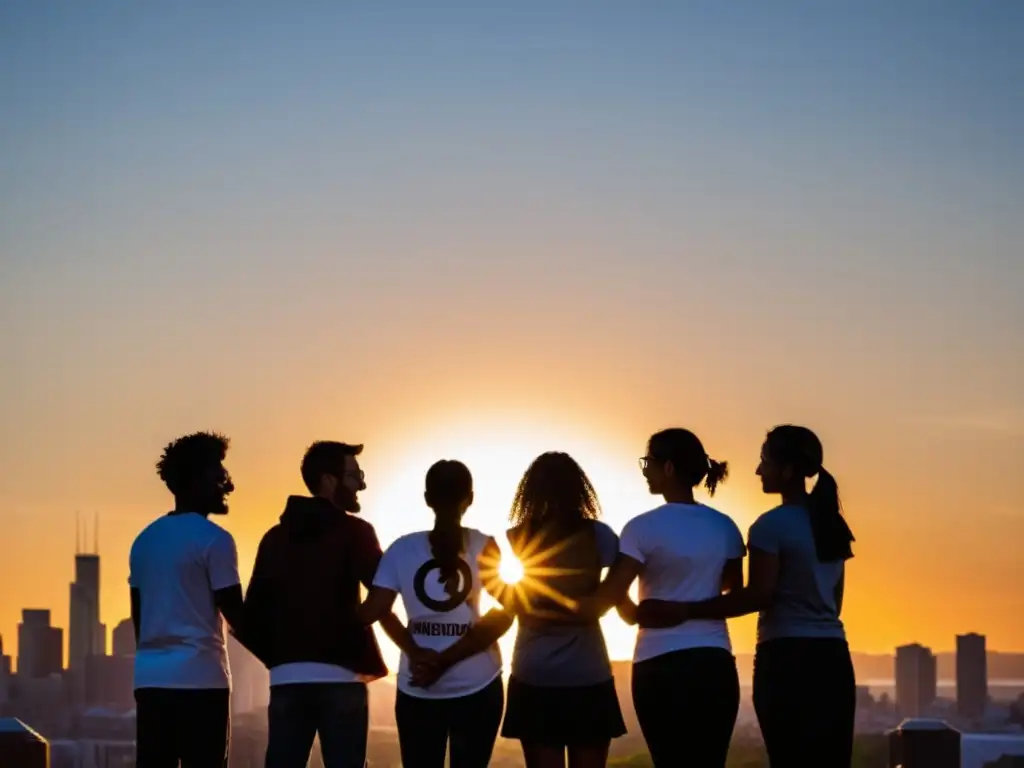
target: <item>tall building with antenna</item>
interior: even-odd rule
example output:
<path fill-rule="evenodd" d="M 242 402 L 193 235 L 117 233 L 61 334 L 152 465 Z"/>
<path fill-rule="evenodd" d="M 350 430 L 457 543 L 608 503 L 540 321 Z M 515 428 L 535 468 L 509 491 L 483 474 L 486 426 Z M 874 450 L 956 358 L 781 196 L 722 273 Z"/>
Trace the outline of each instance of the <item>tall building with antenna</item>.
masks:
<path fill-rule="evenodd" d="M 100 558 L 98 552 L 98 514 L 94 523 L 94 544 L 92 552 L 83 551 L 86 536 L 80 520 L 76 517 L 75 581 L 70 584 L 70 610 L 68 668 L 73 671 L 84 670 L 86 660 L 93 655 L 106 655 L 106 628 L 100 621 Z"/>

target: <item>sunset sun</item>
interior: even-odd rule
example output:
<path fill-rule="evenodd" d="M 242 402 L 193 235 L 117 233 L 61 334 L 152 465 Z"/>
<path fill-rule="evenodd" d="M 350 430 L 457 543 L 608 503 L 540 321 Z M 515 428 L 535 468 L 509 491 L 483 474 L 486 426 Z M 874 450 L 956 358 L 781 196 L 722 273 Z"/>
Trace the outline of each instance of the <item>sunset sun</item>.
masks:
<path fill-rule="evenodd" d="M 533 460 L 544 451 L 564 451 L 575 457 L 593 482 L 602 507 L 602 520 L 619 532 L 627 520 L 653 505 L 633 456 L 638 449 L 622 442 L 565 429 L 553 430 L 549 424 L 510 421 L 491 425 L 478 421 L 435 432 L 390 458 L 385 467 L 368 464 L 365 508 L 385 547 L 404 533 L 432 528 L 434 516 L 423 500 L 424 480 L 427 469 L 441 458 L 461 460 L 473 474 L 474 502 L 465 514 L 464 524 L 494 537 L 502 553 L 496 576 L 505 584 L 514 587 L 518 599 L 529 599 L 547 590 L 543 576 L 551 576 L 539 565 L 546 553 L 525 551 L 526 566 L 514 556 L 505 534 L 509 526 L 509 512 L 519 479 Z M 631 655 L 636 631 L 623 623 L 613 611 L 601 621 L 612 658 L 627 658 Z M 514 630 L 501 640 L 506 659 L 510 659 Z M 497 604 L 486 592 L 481 597 L 481 612 L 485 612 Z M 381 634 L 381 642 L 397 657 L 397 652 Z M 548 598 L 561 602 L 559 595 L 549 593 Z M 618 451 L 604 447 L 619 444 Z"/>
<path fill-rule="evenodd" d="M 523 567 L 519 560 L 512 555 L 504 555 L 499 567 L 499 577 L 505 583 L 511 585 L 517 584 L 523 578 L 524 572 Z"/>

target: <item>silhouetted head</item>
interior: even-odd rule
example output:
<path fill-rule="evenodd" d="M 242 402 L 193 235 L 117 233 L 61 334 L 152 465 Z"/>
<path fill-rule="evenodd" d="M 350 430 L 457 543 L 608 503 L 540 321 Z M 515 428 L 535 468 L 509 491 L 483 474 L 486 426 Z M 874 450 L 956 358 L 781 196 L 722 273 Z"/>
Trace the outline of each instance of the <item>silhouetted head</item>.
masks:
<path fill-rule="evenodd" d="M 167 445 L 156 466 L 158 474 L 175 498 L 177 510 L 197 512 L 204 515 L 228 513 L 226 498 L 234 489 L 229 473 L 223 464 L 230 442 L 228 438 L 217 433 L 199 432 L 182 437 Z"/>
<path fill-rule="evenodd" d="M 435 512 L 435 526 L 428 536 L 433 557 L 437 561 L 440 572 L 439 581 L 445 585 L 446 592 L 454 597 L 460 588 L 458 567 L 464 544 L 461 519 L 473 500 L 473 483 L 470 471 L 463 463 L 453 460 L 441 460 L 432 465 L 426 474 L 424 499 Z"/>
<path fill-rule="evenodd" d="M 764 492 L 802 499 L 809 512 L 819 560 L 826 563 L 853 557 L 851 545 L 855 538 L 843 517 L 837 484 L 834 478 L 823 466 L 823 446 L 818 437 L 807 427 L 781 424 L 769 432 L 762 448 L 760 463 L 756 472 L 760 478 Z M 810 493 L 806 493 L 806 481 L 816 476 L 817 480 Z"/>
<path fill-rule="evenodd" d="M 462 462 L 454 460 L 440 460 L 431 466 L 426 474 L 424 498 L 428 506 L 439 515 L 448 514 L 450 509 L 460 517 L 473 502 L 473 483 L 470 471 Z"/>
<path fill-rule="evenodd" d="M 719 462 L 710 458 L 698 437 L 688 430 L 680 428 L 670 428 L 654 434 L 649 440 L 647 454 L 640 461 L 650 492 L 654 494 L 664 494 L 678 488 L 692 489 L 703 481 L 709 494 L 713 496 L 718 485 L 728 477 L 728 466 L 726 462 Z"/>
<path fill-rule="evenodd" d="M 363 450 L 363 445 L 353 445 L 332 441 L 319 441 L 312 444 L 307 450 L 302 462 L 301 471 L 304 482 L 312 495 L 327 500 L 340 510 L 347 512 L 358 513 L 361 509 L 357 494 L 366 488 L 363 472 L 358 464 L 357 457 Z"/>
<path fill-rule="evenodd" d="M 513 525 L 523 526 L 532 531 L 551 528 L 561 531 L 572 531 L 578 528 L 583 521 L 597 519 L 600 515 L 600 506 L 594 489 L 589 479 L 577 462 L 569 454 L 558 452 L 549 452 L 541 455 L 534 460 L 523 476 L 516 491 L 510 516 Z"/>

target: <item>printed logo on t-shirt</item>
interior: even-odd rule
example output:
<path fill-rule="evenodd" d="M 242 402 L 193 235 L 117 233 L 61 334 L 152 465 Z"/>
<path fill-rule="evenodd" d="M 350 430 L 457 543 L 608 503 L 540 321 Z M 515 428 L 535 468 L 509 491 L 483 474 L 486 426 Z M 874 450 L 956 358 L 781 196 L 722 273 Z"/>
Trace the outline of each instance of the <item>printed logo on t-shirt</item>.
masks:
<path fill-rule="evenodd" d="M 440 652 L 450 647 L 479 620 L 478 600 L 480 591 L 479 556 L 491 538 L 474 529 L 465 529 L 465 552 L 450 561 L 436 558 L 431 550 L 429 530 L 400 537 L 383 554 L 373 585 L 400 593 L 408 618 L 407 629 L 422 648 Z M 501 674 L 501 657 L 496 645 L 459 662 L 428 688 L 413 686 L 408 654 L 402 653 L 398 677 L 398 689 L 404 693 L 417 698 L 439 699 L 467 696 L 480 690 Z M 442 578 L 441 562 L 449 563 L 453 571 Z"/>
<path fill-rule="evenodd" d="M 454 610 L 466 602 L 473 585 L 473 573 L 469 564 L 459 557 L 456 565 L 458 579 L 456 588 L 448 593 L 449 597 L 444 600 L 436 600 L 427 593 L 426 586 L 426 578 L 433 573 L 437 573 L 436 579 L 440 582 L 440 563 L 436 558 L 432 558 L 420 566 L 414 575 L 413 588 L 417 598 L 424 606 L 438 613 L 446 613 Z"/>
<path fill-rule="evenodd" d="M 422 621 L 415 621 L 410 623 L 409 630 L 413 635 L 428 636 L 459 637 L 465 634 L 471 625 L 468 623 L 449 623 Z"/>

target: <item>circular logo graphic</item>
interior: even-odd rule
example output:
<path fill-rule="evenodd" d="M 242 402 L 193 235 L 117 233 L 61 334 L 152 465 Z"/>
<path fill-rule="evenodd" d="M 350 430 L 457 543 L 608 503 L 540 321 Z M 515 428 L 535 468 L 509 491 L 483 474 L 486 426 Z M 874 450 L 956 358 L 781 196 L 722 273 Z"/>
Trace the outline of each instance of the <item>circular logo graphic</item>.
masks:
<path fill-rule="evenodd" d="M 450 612 L 465 602 L 472 587 L 472 571 L 468 563 L 459 557 L 457 564 L 457 571 L 459 578 L 457 594 L 449 596 L 447 600 L 436 600 L 427 594 L 425 587 L 427 575 L 434 571 L 439 571 L 440 564 L 437 560 L 432 558 L 419 567 L 415 575 L 413 585 L 416 596 L 423 605 L 439 613 Z"/>

